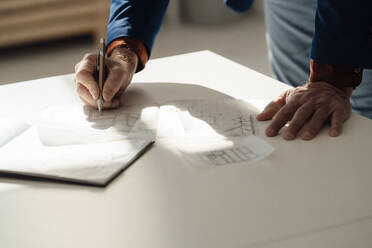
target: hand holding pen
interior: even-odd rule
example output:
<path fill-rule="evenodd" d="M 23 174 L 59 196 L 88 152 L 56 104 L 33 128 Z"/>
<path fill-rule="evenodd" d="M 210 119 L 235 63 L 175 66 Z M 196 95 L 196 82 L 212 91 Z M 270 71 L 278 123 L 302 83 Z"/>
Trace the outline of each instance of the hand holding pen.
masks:
<path fill-rule="evenodd" d="M 77 92 L 80 98 L 85 104 L 98 109 L 101 101 L 102 105 L 101 110 L 114 108 L 118 108 L 120 105 L 122 100 L 122 96 L 125 90 L 130 83 L 137 67 L 138 59 L 136 54 L 131 50 L 119 47 L 114 49 L 109 57 L 102 56 L 104 62 L 100 65 L 105 65 L 101 89 L 99 83 L 99 79 L 97 73 L 97 67 L 99 63 L 99 51 L 97 55 L 93 53 L 85 55 L 81 61 L 75 65 L 75 80 Z M 102 49 L 102 43 L 100 46 L 103 56 L 105 53 L 105 49 Z"/>

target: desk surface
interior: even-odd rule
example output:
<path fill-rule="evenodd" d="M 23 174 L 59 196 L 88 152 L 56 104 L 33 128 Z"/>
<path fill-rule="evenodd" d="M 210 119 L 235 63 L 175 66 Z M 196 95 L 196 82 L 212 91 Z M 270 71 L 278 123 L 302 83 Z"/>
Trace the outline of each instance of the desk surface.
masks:
<path fill-rule="evenodd" d="M 223 168 L 199 171 L 191 170 L 163 145 L 158 144 L 105 188 L 98 188 L 0 177 L 0 247 L 147 247 L 161 248 L 190 247 L 231 247 L 235 248 L 262 247 L 268 248 L 297 247 L 372 247 L 372 156 L 370 150 L 372 135 L 372 122 L 354 113 L 345 126 L 343 135 L 338 138 L 329 138 L 325 129 L 314 141 L 283 141 L 281 137 L 264 138 L 277 149 L 266 159 L 249 166 Z M 146 70 L 136 75 L 134 81 L 127 93 L 127 97 L 141 101 L 150 101 L 195 98 L 213 99 L 231 97 L 242 99 L 272 99 L 289 87 L 272 79 L 208 51 L 193 53 L 149 61 Z M 0 102 L 2 117 L 6 117 L 36 121 L 39 112 L 47 106 L 66 103 L 81 104 L 75 92 L 72 74 L 0 86 Z"/>

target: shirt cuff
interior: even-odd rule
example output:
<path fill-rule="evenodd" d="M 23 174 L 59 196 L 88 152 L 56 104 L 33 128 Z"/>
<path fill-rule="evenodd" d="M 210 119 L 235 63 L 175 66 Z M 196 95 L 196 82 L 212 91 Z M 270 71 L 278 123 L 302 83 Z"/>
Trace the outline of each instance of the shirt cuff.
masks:
<path fill-rule="evenodd" d="M 311 59 L 310 64 L 310 73 L 309 82 L 315 82 L 324 81 L 338 88 L 342 88 L 349 87 L 355 88 L 361 83 L 362 79 L 363 70 L 362 68 L 342 67 L 334 66 L 330 64 L 315 61 Z"/>
<path fill-rule="evenodd" d="M 128 37 L 124 37 L 113 40 L 109 45 L 108 45 L 106 53 L 108 57 L 116 47 L 126 47 L 136 53 L 136 54 L 138 58 L 138 65 L 136 71 L 137 72 L 141 71 L 145 66 L 148 60 L 148 54 L 146 49 L 143 43 L 140 41 L 134 38 Z"/>

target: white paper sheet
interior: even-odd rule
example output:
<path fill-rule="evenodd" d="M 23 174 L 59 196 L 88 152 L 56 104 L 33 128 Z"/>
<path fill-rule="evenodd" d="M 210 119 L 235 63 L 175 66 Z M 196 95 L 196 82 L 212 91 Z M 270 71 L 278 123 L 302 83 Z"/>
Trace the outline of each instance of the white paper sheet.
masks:
<path fill-rule="evenodd" d="M 197 168 L 213 168 L 238 164 L 245 165 L 265 158 L 275 150 L 271 145 L 261 138 L 256 136 L 246 136 L 248 137 L 220 140 L 217 139 L 213 140 L 201 140 L 197 143 L 189 140 L 185 141 L 180 141 L 174 144 L 173 144 L 180 153 L 181 156 L 187 163 L 192 165 Z"/>
<path fill-rule="evenodd" d="M 93 144 L 83 144 L 64 146 L 56 146 L 52 147 L 44 146 L 40 143 L 37 132 L 35 128 L 31 128 L 10 142 L 7 146 L 0 150 L 0 172 L 16 173 L 24 175 L 29 175 L 38 176 L 46 178 L 55 178 L 66 181 L 78 182 L 99 185 L 104 185 L 114 176 L 129 165 L 153 140 L 135 139 Z"/>
<path fill-rule="evenodd" d="M 255 99 L 250 98 L 246 99 L 241 99 L 241 100 L 246 102 L 253 106 L 254 108 L 258 110 L 259 113 L 263 111 L 266 106 L 271 102 L 271 100 L 265 99 Z"/>
<path fill-rule="evenodd" d="M 38 126 L 38 132 L 40 139 L 44 145 L 51 146 L 56 146 L 78 144 L 86 144 L 106 142 L 122 140 L 128 138 L 132 139 L 134 138 L 145 139 L 154 138 L 155 136 L 158 113 L 158 107 L 131 105 L 112 110 L 106 110 L 101 113 L 92 108 L 80 106 L 59 106 L 48 108 L 42 114 L 42 120 Z"/>
<path fill-rule="evenodd" d="M 29 128 L 30 126 L 29 124 L 24 122 L 13 120 L 4 119 L 0 119 L 0 147 L 4 146 L 6 144 L 13 139 Z"/>
<path fill-rule="evenodd" d="M 89 107 L 77 106 L 54 106 L 45 110 L 38 125 L 29 129 L 9 142 L 0 152 L 0 171 L 77 181 L 102 185 L 124 168 L 147 146 L 155 139 L 162 139 L 179 151 L 183 158 L 200 168 L 211 168 L 235 164 L 245 164 L 262 159 L 272 152 L 273 148 L 263 140 L 254 136 L 260 133 L 260 127 L 255 118 L 257 111 L 251 104 L 243 101 L 231 99 L 221 100 L 185 100 L 162 103 L 149 106 L 129 105 L 113 110 L 106 110 L 101 113 Z"/>
<path fill-rule="evenodd" d="M 165 103 L 160 109 L 159 114 L 158 137 L 163 138 L 193 136 L 197 137 L 206 136 L 235 137 L 244 137 L 252 135 L 258 135 L 260 131 L 256 116 L 257 111 L 248 103 L 243 101 L 226 99 L 227 100 L 184 100 Z"/>

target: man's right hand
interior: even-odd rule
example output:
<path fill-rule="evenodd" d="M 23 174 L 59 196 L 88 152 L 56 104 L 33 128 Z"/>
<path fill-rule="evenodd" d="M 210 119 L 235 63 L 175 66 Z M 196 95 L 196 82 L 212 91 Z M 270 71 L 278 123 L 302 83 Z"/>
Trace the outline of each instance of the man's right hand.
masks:
<path fill-rule="evenodd" d="M 115 108 L 119 107 L 121 103 L 120 101 L 121 97 L 128 85 L 129 85 L 136 70 L 138 62 L 138 57 L 133 51 L 126 48 L 117 47 L 113 51 L 110 57 L 106 59 L 106 65 L 108 73 L 107 78 L 104 84 L 103 93 L 104 104 L 103 105 L 103 109 Z M 94 74 L 96 66 L 96 54 L 86 54 L 81 61 L 75 65 L 75 80 L 77 92 L 81 100 L 87 105 L 97 108 L 97 100 L 99 96 L 99 90 L 98 85 L 94 77 Z"/>

